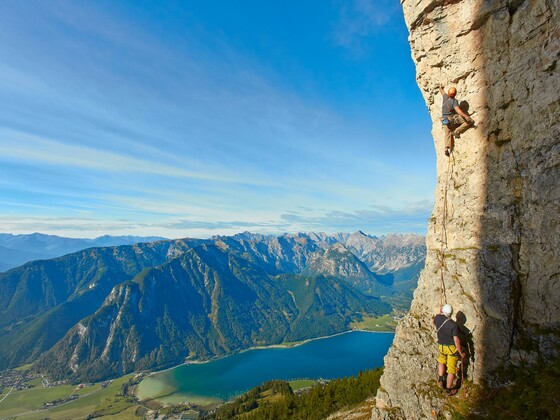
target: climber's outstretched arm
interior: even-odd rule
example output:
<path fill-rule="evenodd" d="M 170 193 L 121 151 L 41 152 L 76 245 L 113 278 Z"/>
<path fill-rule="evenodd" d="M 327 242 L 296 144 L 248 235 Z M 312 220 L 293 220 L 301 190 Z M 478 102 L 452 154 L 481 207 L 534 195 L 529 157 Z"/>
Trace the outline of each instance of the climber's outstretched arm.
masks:
<path fill-rule="evenodd" d="M 454 108 L 454 109 L 457 113 L 458 114 L 465 118 L 467 121 L 471 121 L 472 120 L 470 116 L 463 111 L 457 104 Z"/>

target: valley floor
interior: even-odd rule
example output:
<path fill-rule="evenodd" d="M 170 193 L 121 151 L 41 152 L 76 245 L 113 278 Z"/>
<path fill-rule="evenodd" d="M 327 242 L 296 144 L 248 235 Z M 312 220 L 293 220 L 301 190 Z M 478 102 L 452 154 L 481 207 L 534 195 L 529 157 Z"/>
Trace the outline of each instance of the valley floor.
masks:
<path fill-rule="evenodd" d="M 65 419 L 69 418 L 80 419 L 97 417 L 112 418 L 142 418 L 148 411 L 161 409 L 163 403 L 177 403 L 172 401 L 157 401 L 138 394 L 138 384 L 146 375 L 127 375 L 117 379 L 100 383 L 75 385 L 61 384 L 50 384 L 41 378 L 15 370 L 0 373 L 6 381 L 0 384 L 0 420 L 9 419 Z M 393 316 L 386 315 L 378 318 L 366 318 L 351 325 L 353 330 L 325 337 L 320 337 L 299 342 L 284 343 L 280 345 L 257 347 L 261 349 L 278 347 L 289 348 L 298 346 L 311 341 L 324 339 L 358 330 L 385 332 L 392 332 L 396 322 Z M 294 390 L 311 386 L 315 381 L 300 381 L 291 381 L 291 386 Z M 217 399 L 204 404 L 204 409 L 210 409 L 223 402 Z M 191 363 L 202 363 L 202 361 L 192 361 Z M 193 404 L 191 408 L 201 408 Z"/>

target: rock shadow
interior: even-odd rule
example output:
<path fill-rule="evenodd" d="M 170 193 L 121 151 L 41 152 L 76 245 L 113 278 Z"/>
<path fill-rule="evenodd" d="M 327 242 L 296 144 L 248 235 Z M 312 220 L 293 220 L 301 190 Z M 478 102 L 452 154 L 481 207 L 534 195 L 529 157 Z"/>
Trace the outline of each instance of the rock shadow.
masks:
<path fill-rule="evenodd" d="M 463 381 L 469 379 L 469 368 L 471 364 L 476 362 L 476 357 L 472 331 L 467 326 L 467 317 L 462 311 L 458 311 L 456 315 L 456 321 L 459 331 L 459 336 L 464 351 L 466 355 L 464 359 L 461 362 L 461 371 L 458 375 L 457 385 L 459 388 L 463 386 Z"/>
<path fill-rule="evenodd" d="M 477 138 L 486 141 L 484 203 L 480 217 L 480 241 L 477 259 L 477 274 L 480 293 L 478 311 L 483 316 L 475 334 L 463 324 L 462 331 L 473 352 L 470 362 L 482 372 L 478 377 L 484 385 L 491 387 L 507 385 L 509 372 L 526 360 L 552 361 L 559 353 L 546 355 L 546 349 L 553 342 L 559 343 L 560 308 L 553 303 L 560 295 L 560 285 L 550 281 L 560 268 L 556 250 L 560 248 L 560 236 L 549 229 L 557 229 L 558 207 L 559 193 L 560 165 L 552 163 L 559 144 L 560 128 L 558 121 L 558 98 L 546 93 L 560 88 L 558 73 L 549 69 L 559 58 L 555 28 L 560 27 L 559 3 L 542 0 L 518 1 L 480 2 L 476 22 L 480 23 L 480 50 L 483 55 L 482 74 L 484 106 L 477 104 L 477 110 L 483 117 Z M 459 106 L 468 113 L 470 106 L 464 101 Z"/>

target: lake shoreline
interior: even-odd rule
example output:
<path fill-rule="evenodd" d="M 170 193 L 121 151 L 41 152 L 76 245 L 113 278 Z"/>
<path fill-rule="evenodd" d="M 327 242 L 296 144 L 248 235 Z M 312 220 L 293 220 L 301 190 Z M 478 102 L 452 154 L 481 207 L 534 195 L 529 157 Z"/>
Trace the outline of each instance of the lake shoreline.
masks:
<path fill-rule="evenodd" d="M 364 329 L 360 329 L 356 328 L 341 332 L 319 337 L 311 338 L 296 342 L 291 342 L 261 346 L 254 346 L 246 349 L 235 351 L 231 353 L 206 359 L 195 359 L 191 361 L 188 360 L 182 363 L 161 370 L 153 371 L 149 371 L 145 373 L 145 377 L 148 377 L 181 367 L 187 365 L 200 365 L 212 362 L 235 355 L 244 353 L 249 351 L 258 350 L 275 349 L 273 348 L 285 349 L 294 348 L 310 342 L 327 339 L 354 332 L 360 332 L 380 334 L 394 334 L 396 331 L 375 331 Z"/>
<path fill-rule="evenodd" d="M 216 357 L 208 360 L 190 361 L 160 371 L 146 372 L 142 381 L 135 389 L 134 394 L 141 400 L 155 400 L 165 405 L 188 401 L 202 406 L 226 401 L 259 384 L 271 380 L 329 379 L 357 374 L 360 370 L 383 366 L 383 358 L 391 344 L 395 332 L 387 331 L 374 331 L 355 328 L 326 336 L 317 337 L 293 343 L 285 343 L 268 346 L 255 346 L 226 356 Z M 240 393 L 230 388 L 226 391 L 213 389 L 213 379 L 208 380 L 216 371 L 216 362 L 218 366 L 220 387 L 225 383 L 239 383 L 239 378 L 254 377 L 253 372 L 268 372 L 254 382 L 240 386 Z M 189 370 L 190 379 L 197 389 L 180 388 L 181 379 L 177 379 L 175 372 Z M 298 350 L 306 345 L 321 349 L 315 356 L 299 365 L 295 361 L 309 357 L 309 350 Z M 239 375 L 239 371 L 234 372 L 229 363 L 233 363 L 237 368 L 251 364 L 249 374 Z M 341 355 L 355 354 L 349 359 L 340 362 Z M 309 371 L 309 366 L 324 366 L 321 374 L 312 367 Z M 292 365 L 293 373 L 285 375 L 287 366 Z M 266 365 L 271 358 L 282 361 Z M 232 372 L 227 380 L 223 378 L 224 372 Z M 205 372 L 198 380 L 195 372 Z M 264 363 L 260 369 L 255 368 L 255 363 Z M 343 343 L 354 343 L 352 347 L 347 348 Z M 274 366 L 282 366 L 274 374 Z M 349 367 L 360 359 L 357 366 Z M 269 350 L 269 352 L 253 351 L 251 350 Z M 333 363 L 334 358 L 339 358 L 339 362 Z M 207 388 L 201 390 L 201 384 Z M 286 350 L 280 352 L 275 349 Z"/>

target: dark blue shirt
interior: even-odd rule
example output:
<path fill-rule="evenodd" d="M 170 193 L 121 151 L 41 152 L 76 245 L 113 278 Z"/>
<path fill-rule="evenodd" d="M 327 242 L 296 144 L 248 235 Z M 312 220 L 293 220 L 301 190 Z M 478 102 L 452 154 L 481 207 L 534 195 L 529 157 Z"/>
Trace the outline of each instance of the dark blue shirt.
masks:
<path fill-rule="evenodd" d="M 442 115 L 444 117 L 448 117 L 452 115 L 452 114 L 456 114 L 456 112 L 454 108 L 455 106 L 459 106 L 459 101 L 454 98 L 450 98 L 447 94 L 443 93 Z"/>
<path fill-rule="evenodd" d="M 447 345 L 454 345 L 455 343 L 453 337 L 458 336 L 458 328 L 456 322 L 446 316 L 442 314 L 437 314 L 434 319 L 434 324 L 437 330 L 438 344 Z"/>

